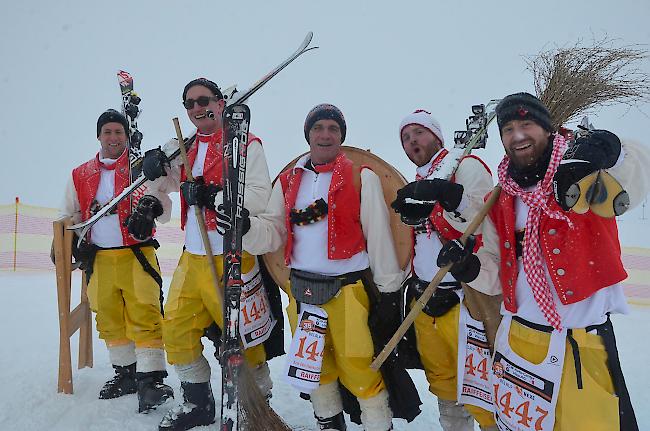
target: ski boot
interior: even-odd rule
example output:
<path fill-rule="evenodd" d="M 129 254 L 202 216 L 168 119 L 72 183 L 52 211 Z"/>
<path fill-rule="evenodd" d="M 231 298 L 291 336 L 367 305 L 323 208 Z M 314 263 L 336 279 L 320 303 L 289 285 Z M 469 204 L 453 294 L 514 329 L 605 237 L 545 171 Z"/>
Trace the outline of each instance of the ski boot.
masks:
<path fill-rule="evenodd" d="M 139 408 L 139 413 L 146 413 L 151 410 L 162 404 L 167 400 L 174 397 L 172 388 L 162 382 L 167 375 L 167 371 L 162 371 L 155 371 L 143 373 L 136 373 L 137 389 Z"/>
<path fill-rule="evenodd" d="M 111 399 L 120 397 L 129 394 L 133 394 L 137 392 L 137 386 L 135 377 L 136 373 L 136 364 L 134 363 L 127 366 L 119 366 L 113 365 L 115 372 L 115 376 L 110 380 L 106 382 L 100 391 L 99 395 L 99 399 Z"/>
<path fill-rule="evenodd" d="M 341 412 L 336 415 L 328 418 L 321 418 L 316 415 L 318 429 L 322 431 L 346 431 L 347 428 L 343 412 Z"/>
<path fill-rule="evenodd" d="M 201 383 L 195 383 L 181 382 L 184 402 L 168 411 L 163 418 L 159 426 L 159 431 L 184 431 L 199 426 L 213 424 L 215 416 L 215 403 L 209 382 Z"/>

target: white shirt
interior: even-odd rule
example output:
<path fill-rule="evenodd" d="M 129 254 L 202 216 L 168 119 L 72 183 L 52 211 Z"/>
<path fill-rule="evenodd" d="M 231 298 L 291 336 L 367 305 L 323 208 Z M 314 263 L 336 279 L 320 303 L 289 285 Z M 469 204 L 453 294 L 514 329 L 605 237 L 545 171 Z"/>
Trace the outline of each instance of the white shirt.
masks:
<path fill-rule="evenodd" d="M 365 250 L 357 253 L 349 258 L 345 259 L 330 260 L 327 255 L 328 247 L 328 214 L 321 221 L 302 226 L 298 225 L 293 225 L 293 247 L 291 259 L 291 268 L 328 275 L 339 275 L 368 268 L 369 264 L 368 254 Z M 304 209 L 317 200 L 321 198 L 328 203 L 328 192 L 332 177 L 332 172 L 317 173 L 302 166 L 296 166 L 303 171 L 301 181 L 294 208 L 299 209 Z"/>

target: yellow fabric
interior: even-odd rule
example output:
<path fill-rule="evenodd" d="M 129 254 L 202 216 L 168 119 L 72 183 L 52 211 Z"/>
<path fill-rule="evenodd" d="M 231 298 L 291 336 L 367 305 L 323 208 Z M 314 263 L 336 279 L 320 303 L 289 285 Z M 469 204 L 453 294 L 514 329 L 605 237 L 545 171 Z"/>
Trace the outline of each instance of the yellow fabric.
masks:
<path fill-rule="evenodd" d="M 164 307 L 165 313 L 163 324 L 163 338 L 169 364 L 188 364 L 194 362 L 201 356 L 203 348 L 201 340 L 204 330 L 214 321 L 223 330 L 223 306 L 216 293 L 208 260 L 205 256 L 195 255 L 184 251 L 181 257 L 177 268 L 173 275 L 167 300 Z M 266 355 L 263 345 L 258 345 L 243 351 L 247 361 L 252 366 L 260 365 L 266 361 Z M 255 263 L 255 257 L 245 252 L 243 252 L 241 268 L 243 274 L 249 273 L 253 268 Z M 219 278 L 219 286 L 223 287 L 223 258 L 220 254 L 214 258 Z"/>
<path fill-rule="evenodd" d="M 564 366 L 556 410 L 556 419 L 554 431 L 619 431 L 618 399 L 614 394 L 613 384 L 607 363 L 607 355 L 601 337 L 592 333 L 586 333 L 584 329 L 573 329 L 573 336 L 579 347 L 582 372 L 583 389 L 578 389 L 577 384 L 574 358 L 570 344 L 566 341 Z M 550 334 L 531 329 L 513 320 L 509 335 L 509 341 L 514 352 L 532 363 L 541 363 L 547 354 Z"/>
<path fill-rule="evenodd" d="M 160 308 L 160 288 L 152 277 L 144 270 L 130 248 L 110 250 L 99 250 L 96 255 L 92 274 L 87 291 L 90 307 L 96 314 L 96 325 L 100 338 L 105 340 L 108 346 L 128 344 L 129 340 L 134 341 L 137 347 L 162 347 L 162 318 Z M 154 269 L 159 271 L 158 265 L 153 247 L 141 247 L 142 252 Z"/>
<path fill-rule="evenodd" d="M 328 314 L 328 324 L 326 333 L 320 384 L 324 385 L 334 382 L 338 379 L 356 398 L 365 399 L 378 395 L 385 387 L 381 374 L 369 368 L 373 359 L 374 349 L 370 331 L 367 323 L 368 319 L 369 300 L 362 282 L 358 282 L 344 286 L 336 297 L 321 306 Z M 289 294 L 289 303 L 287 311 L 292 333 L 295 333 L 298 317 L 296 300 Z"/>
<path fill-rule="evenodd" d="M 457 400 L 457 368 L 458 346 L 458 326 L 460 310 L 460 304 L 457 304 L 442 316 L 434 318 L 422 312 L 416 318 L 414 324 L 416 335 L 417 348 L 422 362 L 429 385 L 430 392 L 444 400 Z M 492 413 L 479 407 L 468 405 L 464 405 L 466 409 L 482 427 L 495 426 L 495 421 Z"/>

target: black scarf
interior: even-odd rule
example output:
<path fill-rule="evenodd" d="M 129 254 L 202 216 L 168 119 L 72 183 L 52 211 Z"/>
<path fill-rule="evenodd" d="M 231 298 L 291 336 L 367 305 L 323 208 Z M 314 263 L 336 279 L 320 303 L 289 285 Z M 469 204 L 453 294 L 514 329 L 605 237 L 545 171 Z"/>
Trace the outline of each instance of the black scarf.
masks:
<path fill-rule="evenodd" d="M 549 166 L 551 155 L 553 148 L 553 143 L 554 135 L 550 135 L 547 147 L 544 152 L 536 162 L 532 165 L 521 168 L 515 167 L 512 161 L 509 163 L 507 171 L 510 176 L 520 187 L 525 188 L 533 186 L 543 179 Z"/>

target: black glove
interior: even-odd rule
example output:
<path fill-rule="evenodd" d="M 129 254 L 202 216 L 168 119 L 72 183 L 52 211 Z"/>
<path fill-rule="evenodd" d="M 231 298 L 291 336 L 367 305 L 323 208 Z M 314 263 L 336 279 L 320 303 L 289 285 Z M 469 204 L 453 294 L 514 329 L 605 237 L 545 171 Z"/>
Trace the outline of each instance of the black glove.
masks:
<path fill-rule="evenodd" d="M 158 199 L 150 195 L 145 195 L 139 200 L 137 205 L 133 212 L 126 218 L 125 223 L 129 232 L 136 240 L 143 241 L 148 239 L 152 236 L 152 232 L 155 225 L 154 219 L 162 215 L 163 211 L 162 205 Z"/>
<path fill-rule="evenodd" d="M 472 235 L 468 237 L 465 246 L 458 240 L 452 240 L 443 245 L 439 253 L 437 260 L 437 266 L 443 267 L 451 263 L 453 264 L 450 270 L 451 274 L 459 281 L 467 283 L 471 282 L 478 276 L 480 269 L 480 261 L 476 255 L 472 253 L 476 242 L 476 238 Z"/>
<path fill-rule="evenodd" d="M 231 229 L 232 225 L 230 215 L 226 213 L 223 204 L 220 204 L 216 210 L 217 216 L 216 215 L 217 231 L 219 234 L 224 235 L 226 231 Z M 246 208 L 242 208 L 241 214 L 242 218 L 242 236 L 246 234 L 250 229 L 251 225 L 250 218 L 250 212 Z"/>
<path fill-rule="evenodd" d="M 457 209 L 462 199 L 464 189 L 462 185 L 441 179 L 433 179 L 416 181 L 408 184 L 397 192 L 397 198 L 390 206 L 402 216 L 403 221 L 407 224 L 419 224 L 410 222 L 419 217 L 420 221 L 431 213 L 433 206 L 431 203 L 406 203 L 406 199 L 408 198 L 418 201 L 438 201 L 446 211 L 453 211 Z"/>
<path fill-rule="evenodd" d="M 148 181 L 152 181 L 162 176 L 166 176 L 165 167 L 170 167 L 170 161 L 164 152 L 159 147 L 146 151 L 142 163 L 142 171 Z"/>
<path fill-rule="evenodd" d="M 573 206 L 578 199 L 578 189 L 572 186 L 586 176 L 598 170 L 610 168 L 615 165 L 621 151 L 621 142 L 617 136 L 607 130 L 594 130 L 587 135 L 576 140 L 575 144 L 566 151 L 553 179 L 553 187 L 555 199 L 566 212 Z"/>
<path fill-rule="evenodd" d="M 395 200 L 391 205 L 396 212 L 400 214 L 400 218 L 403 223 L 410 226 L 420 226 L 430 215 L 434 208 L 434 204 L 405 203 L 396 204 Z"/>
<path fill-rule="evenodd" d="M 193 181 L 185 181 L 180 184 L 180 191 L 188 206 L 196 205 L 202 208 L 207 208 L 212 210 L 216 210 L 215 205 L 215 197 L 222 188 L 220 185 L 210 184 L 205 184 L 203 177 L 198 177 Z"/>
<path fill-rule="evenodd" d="M 88 243 L 84 238 L 78 246 L 77 243 L 77 238 L 75 234 L 72 249 L 72 254 L 79 269 L 84 270 L 87 268 L 92 256 L 96 253 L 97 247 L 98 246 Z"/>

